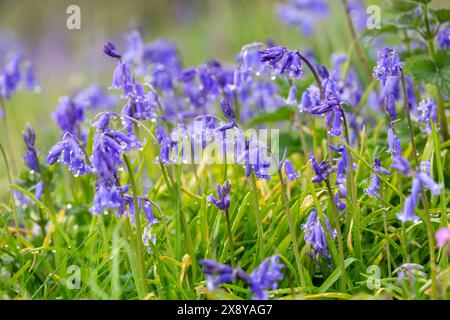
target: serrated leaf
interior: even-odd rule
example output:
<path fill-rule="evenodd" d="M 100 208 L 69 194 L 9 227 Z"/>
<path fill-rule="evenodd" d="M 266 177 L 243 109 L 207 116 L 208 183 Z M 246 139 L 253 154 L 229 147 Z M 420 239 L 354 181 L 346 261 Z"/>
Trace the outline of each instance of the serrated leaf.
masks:
<path fill-rule="evenodd" d="M 395 21 L 397 28 L 404 29 L 413 29 L 420 25 L 421 17 L 417 15 L 414 11 L 409 11 L 401 14 L 395 19 Z"/>
<path fill-rule="evenodd" d="M 288 120 L 294 113 L 295 112 L 293 108 L 286 106 L 282 107 L 280 107 L 280 108 L 273 112 L 267 113 L 263 113 L 259 115 L 256 116 L 249 121 L 247 122 L 246 127 L 250 127 L 261 124 L 266 123 Z"/>
<path fill-rule="evenodd" d="M 406 60 L 405 65 L 405 71 L 413 76 L 414 79 L 418 82 L 422 82 L 436 85 L 448 95 L 450 94 L 450 66 L 447 61 L 450 61 L 450 53 L 446 51 L 440 51 L 435 55 L 433 60 L 425 56 L 415 56 Z"/>
<path fill-rule="evenodd" d="M 395 33 L 399 30 L 398 29 L 394 24 L 388 23 L 390 24 L 384 24 L 378 29 L 370 29 L 372 30 L 366 29 L 363 36 L 364 36 L 369 38 L 369 42 L 373 41 L 375 38 L 383 34 L 388 33 Z"/>
<path fill-rule="evenodd" d="M 405 0 L 392 0 L 388 2 L 386 6 L 388 10 L 389 10 L 397 12 L 403 12 L 408 11 L 416 7 L 416 4 L 410 2 Z"/>
<path fill-rule="evenodd" d="M 442 9 L 431 9 L 430 11 L 437 21 L 441 23 L 449 22 L 450 20 L 450 9 L 440 8 Z"/>

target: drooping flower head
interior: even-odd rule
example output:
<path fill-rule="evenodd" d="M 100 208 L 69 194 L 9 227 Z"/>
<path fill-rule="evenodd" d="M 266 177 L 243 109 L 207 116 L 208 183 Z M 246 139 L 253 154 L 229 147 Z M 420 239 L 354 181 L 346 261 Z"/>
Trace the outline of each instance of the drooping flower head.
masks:
<path fill-rule="evenodd" d="M 316 175 L 312 180 L 313 183 L 319 183 L 326 180 L 328 176 L 331 172 L 331 169 L 328 163 L 329 162 L 323 161 L 319 164 L 316 160 L 315 156 L 311 154 L 310 160 L 312 163 L 313 169 Z"/>
<path fill-rule="evenodd" d="M 377 158 L 374 159 L 373 169 L 377 172 L 372 175 L 372 181 L 368 188 L 364 190 L 365 193 L 372 197 L 373 197 L 377 196 L 379 191 L 381 187 L 381 182 L 379 176 L 380 174 L 389 175 L 391 174 L 391 172 L 384 168 L 381 164 L 380 160 Z"/>
<path fill-rule="evenodd" d="M 418 276 L 424 278 L 426 277 L 426 273 L 423 272 L 424 268 L 423 266 L 418 264 L 412 263 L 405 263 L 395 270 L 394 270 L 393 274 L 398 273 L 398 283 L 402 283 L 405 279 L 405 275 L 408 280 L 408 281 L 413 282 L 415 281 L 415 277 Z"/>
<path fill-rule="evenodd" d="M 431 191 L 432 196 L 440 195 L 440 191 L 444 184 L 439 184 L 435 182 L 432 179 L 430 175 L 430 161 L 425 161 L 420 164 L 420 168 L 415 172 L 412 184 L 411 194 L 405 199 L 403 211 L 397 214 L 398 219 L 404 222 L 411 221 L 416 222 L 420 219 L 415 215 L 414 210 L 418 203 L 420 194 L 422 192 L 422 188 L 427 189 Z"/>
<path fill-rule="evenodd" d="M 121 59 L 121 55 L 116 48 L 115 45 L 110 42 L 108 42 L 104 45 L 103 50 L 103 52 L 107 55 L 113 58 Z"/>
<path fill-rule="evenodd" d="M 437 36 L 437 40 L 438 44 L 441 49 L 449 49 L 450 47 L 450 27 L 448 27 L 444 29 L 440 30 Z"/>
<path fill-rule="evenodd" d="M 318 263 L 318 259 L 321 257 L 325 257 L 329 266 L 331 267 L 330 261 L 331 257 L 328 251 L 327 247 L 327 243 L 326 232 L 322 226 L 321 220 L 317 214 L 317 210 L 315 208 L 310 214 L 305 224 L 302 224 L 302 228 L 305 233 L 304 237 L 306 242 L 307 242 L 312 246 L 313 252 L 313 257 L 315 262 Z M 331 226 L 329 223 L 328 219 L 324 216 L 326 227 L 332 240 L 336 237 L 336 231 L 332 230 Z"/>
<path fill-rule="evenodd" d="M 26 147 L 26 151 L 24 157 L 24 159 L 27 165 L 31 170 L 35 172 L 39 172 L 40 171 L 39 166 L 39 164 L 37 156 L 37 151 L 35 147 L 35 133 L 31 126 L 28 123 L 27 126 L 26 131 L 22 133 L 24 143 L 25 143 Z"/>
<path fill-rule="evenodd" d="M 394 95 L 393 96 L 392 94 L 385 98 L 385 107 L 390 117 L 392 122 L 396 120 L 397 118 L 397 114 L 395 102 L 396 102 Z"/>
<path fill-rule="evenodd" d="M 215 198 L 212 194 L 207 197 L 207 200 L 215 205 L 219 210 L 223 211 L 227 211 L 230 205 L 230 198 L 229 194 L 231 190 L 231 185 L 229 181 L 230 180 L 226 180 L 223 185 L 218 185 L 217 188 L 217 194 L 218 198 Z"/>
<path fill-rule="evenodd" d="M 284 173 L 286 177 L 287 181 L 292 181 L 300 177 L 300 173 L 296 172 L 294 168 L 292 163 L 288 160 L 284 159 L 286 160 L 281 161 L 279 165 L 279 169 L 280 171 L 284 169 Z"/>
<path fill-rule="evenodd" d="M 73 136 L 78 136 L 79 132 L 79 128 L 80 124 L 84 121 L 84 111 L 81 105 L 77 103 L 72 99 L 66 96 L 59 99 L 59 103 L 56 108 L 55 112 L 52 114 L 55 120 L 63 132 L 70 132 Z"/>
<path fill-rule="evenodd" d="M 388 77 L 400 77 L 401 75 L 403 64 L 400 60 L 398 53 L 394 50 L 389 48 L 385 48 L 378 52 L 377 60 L 377 64 L 374 68 L 373 76 L 381 81 L 384 86 Z"/>
<path fill-rule="evenodd" d="M 266 259 L 256 268 L 251 272 L 250 277 L 250 289 L 253 299 L 261 300 L 265 300 L 269 299 L 269 295 L 266 289 L 270 289 L 274 290 L 278 288 L 278 282 L 282 280 L 283 278 L 282 270 L 284 266 L 280 261 L 280 257 L 277 255 Z"/>
<path fill-rule="evenodd" d="M 63 137 L 63 140 L 57 143 L 50 149 L 47 159 L 50 165 L 54 164 L 58 159 L 64 164 L 69 166 L 69 170 L 76 176 L 83 175 L 91 172 L 90 166 L 86 163 L 87 159 L 86 154 L 76 137 L 69 132 L 66 132 Z"/>
<path fill-rule="evenodd" d="M 298 78 L 302 76 L 302 66 L 300 53 L 297 51 L 291 51 L 282 46 L 276 46 L 260 51 L 261 55 L 262 62 L 267 63 L 272 66 L 282 74 L 288 74 L 292 78 Z"/>
<path fill-rule="evenodd" d="M 432 133 L 431 122 L 432 120 L 435 124 L 437 117 L 437 107 L 435 101 L 432 99 L 427 99 L 421 101 L 418 106 L 418 109 L 421 113 L 418 118 L 418 122 L 421 123 L 426 123 L 426 127 L 422 129 L 427 133 L 430 134 Z"/>
<path fill-rule="evenodd" d="M 202 270 L 206 276 L 207 288 L 212 291 L 216 290 L 218 285 L 225 283 L 230 283 L 239 279 L 244 281 L 250 288 L 252 299 L 261 300 L 266 300 L 270 298 L 267 290 L 278 288 L 278 282 L 283 279 L 282 271 L 285 266 L 280 261 L 280 257 L 276 255 L 266 259 L 249 274 L 239 268 L 232 268 L 231 266 L 204 259 L 199 261 L 202 266 Z"/>

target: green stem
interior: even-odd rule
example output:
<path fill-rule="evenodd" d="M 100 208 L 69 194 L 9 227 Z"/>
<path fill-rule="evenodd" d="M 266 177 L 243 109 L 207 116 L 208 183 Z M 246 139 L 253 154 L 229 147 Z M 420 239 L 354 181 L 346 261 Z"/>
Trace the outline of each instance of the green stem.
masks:
<path fill-rule="evenodd" d="M 383 200 L 383 223 L 384 231 L 386 238 L 386 254 L 388 265 L 388 277 L 391 278 L 392 274 L 392 266 L 389 241 L 389 236 L 387 220 L 387 216 L 386 214 L 387 210 L 385 202 Z M 380 193 L 380 195 L 382 199 L 384 199 L 383 195 L 383 191 L 381 188 Z"/>
<path fill-rule="evenodd" d="M 354 232 L 353 239 L 354 237 L 356 255 L 360 262 L 360 263 L 364 265 L 363 261 L 361 239 L 361 233 L 359 224 L 360 222 L 360 215 L 359 208 L 357 202 L 357 192 L 354 179 L 353 158 L 351 152 L 351 150 L 348 125 L 344 111 L 341 107 L 340 109 L 343 120 L 345 136 L 346 141 L 348 145 L 348 177 L 347 181 L 350 189 L 351 197 L 351 204 L 353 216 L 354 224 Z"/>
<path fill-rule="evenodd" d="M 226 220 L 228 237 L 230 245 L 230 249 L 229 247 L 230 252 L 231 266 L 234 267 L 235 265 L 235 261 L 234 252 L 235 248 L 233 238 L 232 232 L 232 228 L 229 211 L 228 208 L 225 211 Z"/>
<path fill-rule="evenodd" d="M 340 282 L 341 290 L 346 290 L 346 281 L 345 260 L 344 251 L 342 239 L 341 229 L 339 220 L 339 216 L 334 199 L 329 178 L 325 179 L 327 190 L 329 195 L 333 218 L 335 221 L 337 236 L 338 243 L 339 259 L 339 268 L 341 269 L 341 273 Z"/>
<path fill-rule="evenodd" d="M 291 212 L 289 206 L 289 200 L 288 202 L 286 183 L 283 178 L 280 169 L 278 172 L 282 189 L 282 195 L 289 226 L 293 248 L 295 258 L 298 272 L 299 273 L 300 281 L 301 286 L 304 287 L 306 284 L 302 268 L 301 259 L 299 253 L 299 249 L 297 237 L 295 230 L 295 223 Z"/>
<path fill-rule="evenodd" d="M 349 4 L 348 5 L 348 0 L 343 0 L 343 4 L 345 9 L 347 23 L 352 39 L 353 43 L 354 43 L 357 55 L 364 68 L 369 80 L 372 79 L 373 76 L 371 71 L 367 60 L 364 54 L 358 41 L 355 29 L 351 18 Z"/>
<path fill-rule="evenodd" d="M 259 263 L 264 253 L 264 236 L 263 232 L 261 216 L 260 217 L 259 203 L 258 192 L 256 184 L 256 177 L 254 171 L 252 171 L 251 176 L 251 186 L 253 193 L 254 204 L 256 224 L 257 226 L 258 240 L 257 238 L 258 246 L 259 250 L 257 252 L 256 259 L 256 263 Z"/>
<path fill-rule="evenodd" d="M 16 232 L 17 242 L 20 248 L 22 243 L 21 239 L 20 226 L 19 217 L 16 208 L 13 188 L 11 187 L 13 183 L 9 164 L 8 159 L 2 144 L 0 143 L 0 149 L 5 165 L 6 173 L 7 171 L 8 182 L 10 193 L 10 198 L 11 206 L 13 213 L 14 220 Z"/>
<path fill-rule="evenodd" d="M 12 147 L 11 139 L 10 139 L 7 113 L 5 100 L 1 95 L 0 98 L 0 111 L 3 113 L 2 118 L 3 116 L 5 136 L 6 146 L 8 151 L 9 157 L 9 162 L 10 166 L 11 174 L 14 175 L 16 174 L 16 170 L 14 158 L 14 155 Z"/>
<path fill-rule="evenodd" d="M 127 155 L 124 153 L 123 157 L 129 176 L 129 178 L 133 194 L 133 198 L 135 214 L 135 223 L 137 232 L 136 233 L 135 240 L 137 252 L 136 261 L 137 269 L 136 286 L 140 299 L 143 299 L 148 291 L 148 287 L 146 277 L 146 273 L 144 257 L 144 252 L 142 238 L 142 233 L 140 221 L 140 213 L 138 199 L 138 192 L 136 182 L 131 164 Z"/>
<path fill-rule="evenodd" d="M 421 182 L 421 191 L 420 193 L 424 209 L 425 224 L 426 224 L 428 238 L 430 259 L 431 278 L 432 290 L 432 296 L 434 300 L 437 296 L 436 273 L 436 268 L 434 246 L 434 235 L 431 220 L 429 213 L 429 207 L 427 197 L 424 191 L 423 185 Z M 404 101 L 404 112 L 407 119 L 408 125 L 409 136 L 412 149 L 415 166 L 415 170 L 420 170 L 420 167 L 417 152 L 411 118 L 410 114 L 410 110 L 408 101 L 405 80 L 403 71 L 402 69 L 401 76 L 402 89 Z"/>

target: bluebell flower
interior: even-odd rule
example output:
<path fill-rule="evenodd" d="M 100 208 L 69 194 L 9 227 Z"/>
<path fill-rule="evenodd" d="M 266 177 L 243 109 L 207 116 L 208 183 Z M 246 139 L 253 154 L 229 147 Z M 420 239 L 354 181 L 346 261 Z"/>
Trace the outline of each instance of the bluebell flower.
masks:
<path fill-rule="evenodd" d="M 441 49 L 449 49 L 450 47 L 450 27 L 446 27 L 445 29 L 440 30 L 437 36 L 437 40 L 438 44 Z"/>
<path fill-rule="evenodd" d="M 392 94 L 385 98 L 385 107 L 390 117 L 392 122 L 396 120 L 397 118 L 397 114 L 395 102 L 396 102 L 394 95 L 393 96 Z"/>
<path fill-rule="evenodd" d="M 300 173 L 296 172 L 294 168 L 292 163 L 288 160 L 284 159 L 280 162 L 279 167 L 280 172 L 283 168 L 287 181 L 292 181 L 300 177 Z"/>
<path fill-rule="evenodd" d="M 425 278 L 427 274 L 423 272 L 424 268 L 423 266 L 418 264 L 412 263 L 405 263 L 398 268 L 394 270 L 394 274 L 398 273 L 398 277 L 397 279 L 398 283 L 402 283 L 405 279 L 405 275 L 410 282 L 414 282 L 416 276 L 421 276 L 419 277 Z"/>
<path fill-rule="evenodd" d="M 163 165 L 167 165 L 171 163 L 170 155 L 171 149 L 172 144 L 170 139 L 167 135 L 163 127 L 162 126 L 158 126 L 156 130 L 156 136 L 157 140 L 160 145 L 159 162 L 160 160 Z"/>
<path fill-rule="evenodd" d="M 29 197 L 18 190 L 14 189 L 14 196 L 15 204 L 20 206 L 24 206 L 28 204 L 32 201 Z M 34 185 L 31 189 L 30 191 L 34 189 L 34 196 L 37 200 L 41 201 L 43 193 L 44 187 L 43 181 L 40 181 Z"/>
<path fill-rule="evenodd" d="M 311 163 L 312 161 L 313 169 L 316 175 L 312 180 L 313 183 L 319 183 L 326 180 L 331 171 L 331 169 L 329 165 L 326 161 L 323 161 L 319 164 L 316 160 L 315 156 L 311 154 L 310 159 Z"/>
<path fill-rule="evenodd" d="M 117 103 L 116 99 L 113 96 L 109 95 L 105 92 L 100 84 L 93 84 L 87 88 L 78 92 L 73 99 L 77 105 L 82 106 L 84 110 L 96 110 L 98 109 L 109 110 L 115 107 Z"/>
<path fill-rule="evenodd" d="M 109 56 L 113 58 L 121 59 L 121 55 L 116 48 L 111 42 L 107 42 L 104 46 L 103 48 L 103 52 Z"/>
<path fill-rule="evenodd" d="M 245 279 L 248 279 L 248 275 L 240 269 L 233 269 L 231 266 L 219 263 L 212 260 L 203 259 L 199 261 L 203 272 L 206 276 L 207 288 L 211 291 L 215 291 L 218 285 L 225 283 L 230 283 L 236 280 L 240 276 Z"/>
<path fill-rule="evenodd" d="M 402 90 L 401 79 L 397 77 L 388 77 L 384 86 L 381 91 L 380 97 L 384 100 L 384 97 L 388 97 L 392 94 L 397 102 L 403 95 Z M 409 104 L 411 112 L 415 109 L 417 105 L 417 100 L 414 87 L 415 87 L 411 77 L 405 76 L 406 91 L 407 95 L 407 100 Z M 382 104 L 385 101 L 381 101 Z"/>
<path fill-rule="evenodd" d="M 253 299 L 260 300 L 268 300 L 269 298 L 268 289 L 275 290 L 278 288 L 278 282 L 284 278 L 282 271 L 285 266 L 279 261 L 280 257 L 277 255 L 274 256 L 266 259 L 256 268 L 252 271 L 249 277 L 250 279 L 250 288 L 251 294 Z"/>
<path fill-rule="evenodd" d="M 246 169 L 245 167 L 246 176 L 249 177 L 253 169 L 256 178 L 260 179 L 271 180 L 270 176 L 269 171 L 271 164 L 269 156 L 267 147 L 257 145 L 257 143 L 250 142 L 246 147 L 247 148 L 244 154 Z"/>
<path fill-rule="evenodd" d="M 78 104 L 67 96 L 66 96 L 59 99 L 59 103 L 56 108 L 55 112 L 53 113 L 53 117 L 63 132 L 68 132 L 77 137 L 79 133 L 79 126 L 84 120 L 84 111 L 81 105 Z"/>
<path fill-rule="evenodd" d="M 330 264 L 331 257 L 328 251 L 327 246 L 327 240 L 325 231 L 322 226 L 321 221 L 317 214 L 317 210 L 315 208 L 310 214 L 305 224 L 302 224 L 302 228 L 305 233 L 304 237 L 305 241 L 311 245 L 313 250 L 313 256 L 315 263 L 318 263 L 318 259 L 321 257 L 325 257 L 330 268 L 331 268 L 331 262 Z M 324 217 L 325 223 L 329 233 L 331 240 L 335 238 L 337 234 L 335 230 L 332 230 L 331 226 L 325 215 Z"/>
<path fill-rule="evenodd" d="M 37 151 L 35 147 L 35 133 L 31 126 L 28 123 L 27 126 L 26 131 L 22 133 L 23 140 L 26 146 L 26 151 L 24 157 L 24 159 L 28 167 L 35 172 L 40 172 L 39 163 L 37 156 Z"/>
<path fill-rule="evenodd" d="M 290 0 L 278 7 L 278 16 L 281 22 L 291 26 L 297 27 L 305 37 L 311 37 L 315 26 L 318 20 L 325 19 L 329 14 L 329 9 L 327 3 L 322 0 Z"/>
<path fill-rule="evenodd" d="M 377 158 L 374 159 L 373 169 L 377 172 L 372 175 L 372 181 L 368 188 L 364 190 L 365 193 L 372 197 L 374 197 L 378 195 L 378 191 L 380 190 L 381 186 L 381 182 L 379 176 L 379 174 L 391 175 L 391 172 L 384 168 L 381 164 L 380 160 Z"/>
<path fill-rule="evenodd" d="M 119 62 L 114 71 L 113 76 L 113 80 L 110 88 L 113 89 L 121 89 L 123 90 L 125 95 L 127 95 L 131 93 L 132 89 L 134 86 L 134 79 L 131 75 L 131 73 L 129 67 L 126 63 Z"/>
<path fill-rule="evenodd" d="M 108 210 L 115 210 L 117 218 L 123 215 L 125 208 L 124 209 L 123 192 L 122 187 L 116 185 L 116 181 L 108 181 L 99 179 L 96 184 L 96 187 L 94 199 L 93 206 L 90 211 L 96 214 L 104 214 Z"/>
<path fill-rule="evenodd" d="M 218 198 L 214 198 L 213 194 L 207 196 L 207 200 L 215 205 L 219 210 L 223 211 L 227 211 L 230 205 L 230 198 L 229 194 L 231 190 L 231 185 L 229 181 L 230 180 L 226 180 L 222 186 L 220 185 L 217 186 L 217 194 Z"/>
<path fill-rule="evenodd" d="M 440 195 L 440 191 L 444 184 L 439 184 L 433 181 L 430 175 L 430 165 L 429 161 L 424 161 L 415 173 L 412 184 L 411 194 L 405 199 L 403 212 L 402 212 L 397 215 L 398 219 L 404 222 L 410 221 L 417 222 L 419 218 L 414 214 L 414 210 L 418 203 L 420 192 L 422 191 L 422 187 L 431 190 L 433 196 Z"/>
<path fill-rule="evenodd" d="M 21 55 L 16 54 L 6 63 L 0 75 L 0 96 L 5 98 L 9 98 L 17 89 L 19 84 L 22 79 L 22 76 L 20 68 L 23 59 Z"/>
<path fill-rule="evenodd" d="M 417 108 L 421 113 L 418 118 L 418 122 L 421 123 L 426 123 L 426 127 L 423 129 L 426 133 L 430 134 L 432 133 L 431 122 L 432 121 L 435 123 L 437 119 L 437 107 L 435 101 L 432 99 L 425 99 L 427 100 L 422 100 L 419 104 Z"/>
<path fill-rule="evenodd" d="M 402 72 L 403 63 L 401 62 L 399 57 L 396 51 L 392 49 L 388 48 L 383 48 L 385 49 L 379 51 L 377 57 L 377 64 L 374 68 L 373 76 L 381 81 L 384 86 L 388 77 L 400 77 Z"/>
<path fill-rule="evenodd" d="M 303 93 L 301 99 L 301 103 L 299 104 L 299 108 L 300 112 L 307 111 L 308 111 L 320 105 L 321 104 L 321 100 L 319 88 L 315 85 L 310 85 Z"/>
<path fill-rule="evenodd" d="M 284 47 L 280 46 L 276 46 L 260 51 L 261 57 L 262 62 L 268 62 L 272 66 L 278 70 L 280 74 L 284 74 L 286 72 L 292 78 L 298 78 L 302 76 L 302 66 L 300 53 L 297 51 L 290 51 Z"/>
<path fill-rule="evenodd" d="M 232 268 L 231 266 L 215 262 L 215 261 L 204 259 L 199 261 L 202 267 L 202 271 L 205 273 L 208 290 L 212 291 L 216 290 L 218 285 L 225 283 L 230 283 L 239 279 L 243 280 L 250 288 L 252 299 L 263 300 L 270 298 L 267 290 L 271 289 L 273 290 L 278 288 L 278 282 L 283 279 L 282 271 L 285 266 L 279 261 L 280 257 L 277 255 L 266 259 L 249 274 L 239 268 Z"/>
<path fill-rule="evenodd" d="M 91 172 L 90 166 L 86 163 L 87 159 L 85 151 L 83 150 L 75 136 L 68 132 L 63 135 L 63 140 L 57 143 L 50 149 L 47 159 L 50 165 L 54 164 L 58 159 L 64 164 L 69 166 L 69 170 L 76 176 L 83 175 Z"/>
<path fill-rule="evenodd" d="M 410 174 L 410 165 L 408 160 L 404 158 L 402 154 L 401 143 L 398 137 L 394 133 L 392 126 L 390 124 L 388 131 L 388 147 L 389 145 L 388 151 L 391 155 L 392 162 L 391 167 L 396 170 L 401 174 L 408 175 Z"/>

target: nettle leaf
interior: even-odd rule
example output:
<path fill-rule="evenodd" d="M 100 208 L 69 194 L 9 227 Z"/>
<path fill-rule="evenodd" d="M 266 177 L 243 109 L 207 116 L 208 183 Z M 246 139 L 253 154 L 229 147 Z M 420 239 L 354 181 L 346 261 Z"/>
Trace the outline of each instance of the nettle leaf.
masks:
<path fill-rule="evenodd" d="M 409 11 L 417 6 L 417 5 L 408 1 L 404 0 L 389 0 L 391 1 L 387 2 L 386 8 L 389 10 L 397 12 L 402 12 Z"/>
<path fill-rule="evenodd" d="M 389 33 L 393 33 L 395 34 L 398 30 L 398 29 L 394 23 L 389 23 L 387 24 L 383 24 L 380 28 L 376 29 L 368 29 L 364 32 L 363 36 L 368 37 L 369 41 L 370 42 L 374 40 L 377 37 L 383 34 Z"/>
<path fill-rule="evenodd" d="M 295 111 L 293 108 L 286 106 L 277 109 L 276 111 L 268 113 L 262 113 L 256 116 L 246 123 L 246 127 L 251 127 L 257 125 L 265 123 L 270 123 L 287 120 L 291 118 Z"/>
<path fill-rule="evenodd" d="M 417 28 L 420 24 L 421 20 L 421 16 L 419 16 L 413 11 L 410 11 L 402 13 L 395 19 L 395 23 L 397 27 L 397 28 L 404 29 L 412 29 Z"/>
<path fill-rule="evenodd" d="M 449 22 L 450 20 L 450 9 L 447 9 L 443 8 L 441 9 L 430 9 L 430 11 L 437 21 L 441 23 Z"/>
<path fill-rule="evenodd" d="M 423 4 L 427 4 L 433 1 L 431 0 L 409 0 L 407 1 Z"/>
<path fill-rule="evenodd" d="M 425 83 L 434 84 L 442 90 L 448 95 L 450 95 L 450 64 L 447 62 L 450 61 L 450 52 L 446 51 L 440 51 L 435 55 L 433 60 L 424 55 L 414 56 L 406 60 L 405 65 L 405 71 L 409 74 L 411 74 L 416 81 Z"/>

